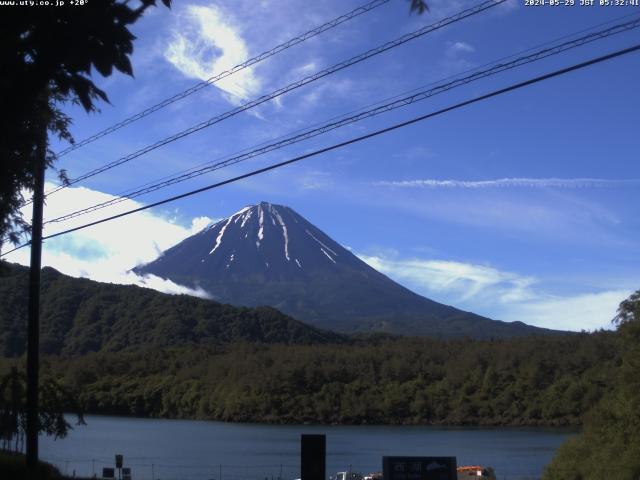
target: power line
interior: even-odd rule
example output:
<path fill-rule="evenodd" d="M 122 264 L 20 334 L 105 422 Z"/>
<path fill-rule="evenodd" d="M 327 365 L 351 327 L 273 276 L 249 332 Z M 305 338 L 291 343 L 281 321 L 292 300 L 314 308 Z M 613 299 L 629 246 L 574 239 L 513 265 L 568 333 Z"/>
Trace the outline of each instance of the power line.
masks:
<path fill-rule="evenodd" d="M 47 193 L 49 195 L 81 181 L 109 170 L 132 160 L 156 149 L 192 134 L 280 96 L 308 84 L 396 47 L 446 26 L 475 15 L 505 2 L 507 0 L 487 0 L 473 7 L 461 11 L 451 16 L 407 34 L 339 63 L 301 79 L 286 86 L 248 102 L 236 108 L 214 117 L 154 143 L 73 179 Z"/>
<path fill-rule="evenodd" d="M 427 87 L 432 86 L 445 81 L 458 78 L 462 75 L 478 71 L 484 68 L 516 57 L 535 50 L 558 42 L 595 29 L 607 25 L 638 15 L 639 14 L 634 12 L 599 23 L 593 26 L 576 31 L 536 45 L 507 56 L 504 56 L 476 67 L 470 68 L 436 81 L 429 82 L 428 84 L 373 102 L 367 105 L 330 118 L 323 122 L 319 122 L 313 123 L 308 126 L 293 131 L 286 135 L 282 135 L 270 140 L 264 141 L 259 144 L 241 150 L 232 155 L 238 155 L 266 145 L 275 140 L 280 140 L 285 138 L 289 135 L 300 133 L 329 122 L 344 118 L 348 116 L 382 104 L 420 91 Z M 206 166 L 211 165 L 215 161 L 207 161 L 190 168 L 150 181 L 136 187 L 117 193 L 116 196 L 121 197 L 126 197 L 136 189 L 148 186 L 158 182 L 173 178 L 177 175 L 191 172 Z"/>
<path fill-rule="evenodd" d="M 208 163 L 205 167 L 194 168 L 166 178 L 153 184 L 146 184 L 124 195 L 48 220 L 45 224 L 61 222 L 111 206 L 140 196 L 247 160 L 255 157 L 320 135 L 353 123 L 415 103 L 466 84 L 564 52 L 616 34 L 622 33 L 640 27 L 640 18 L 633 20 L 604 29 L 558 45 L 540 50 L 504 63 L 499 63 L 487 69 L 478 71 L 468 76 L 456 79 L 429 89 L 415 90 L 409 95 L 401 98 L 397 97 L 392 101 L 350 116 L 345 115 L 338 120 L 298 133 L 283 137 L 276 142 L 263 144 L 256 148 L 215 163 Z"/>
<path fill-rule="evenodd" d="M 476 103 L 550 79 L 556 77 L 622 56 L 640 50 L 640 43 L 636 45 L 601 56 L 521 82 L 491 92 L 421 116 L 360 136 L 305 154 L 219 182 L 137 208 L 76 227 L 43 237 L 43 240 L 50 239 L 120 218 L 161 205 L 165 204 L 251 177 L 331 151 L 390 132 L 469 105 Z M 26 246 L 31 242 L 27 242 L 7 252 L 0 254 L 0 258 Z"/>
<path fill-rule="evenodd" d="M 143 118 L 169 105 L 185 98 L 208 86 L 237 72 L 247 68 L 320 34 L 350 20 L 381 6 L 389 2 L 391 0 L 374 0 L 351 11 L 312 29 L 250 59 L 216 75 L 166 99 L 97 133 L 62 150 L 55 155 L 59 158 Z"/>

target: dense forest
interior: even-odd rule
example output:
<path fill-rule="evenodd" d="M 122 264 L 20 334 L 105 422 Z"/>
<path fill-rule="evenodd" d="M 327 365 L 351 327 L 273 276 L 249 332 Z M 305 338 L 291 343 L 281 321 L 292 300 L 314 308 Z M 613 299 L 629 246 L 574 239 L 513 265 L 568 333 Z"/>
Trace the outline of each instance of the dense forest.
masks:
<path fill-rule="evenodd" d="M 534 337 L 501 341 L 439 340 L 420 338 L 373 338 L 357 340 L 349 344 L 303 345 L 234 344 L 214 347 L 200 346 L 173 347 L 126 352 L 100 352 L 79 356 L 46 358 L 44 369 L 76 390 L 87 412 L 174 418 L 198 418 L 231 421 L 294 423 L 513 425 L 579 425 L 583 414 L 611 389 L 612 373 L 620 362 L 614 334 L 604 333 L 556 337 Z M 14 364 L 16 360 L 4 359 L 2 369 Z"/>
<path fill-rule="evenodd" d="M 67 276 L 51 268 L 44 268 L 42 272 L 40 337 L 40 348 L 44 355 L 80 355 L 91 352 L 110 351 L 189 344 L 218 345 L 239 342 L 251 342 L 301 344 L 317 344 L 350 342 L 349 337 L 300 322 L 271 307 L 245 308 L 185 295 L 171 295 L 131 285 L 116 285 Z M 0 356 L 12 357 L 23 355 L 26 347 L 26 329 L 28 268 L 0 261 Z M 470 329 L 483 334 L 473 334 L 474 338 L 505 338 L 530 334 L 564 334 L 557 331 L 524 327 L 519 322 L 507 323 L 472 317 L 459 318 L 455 315 L 446 321 L 446 329 L 451 337 L 461 337 Z M 428 315 L 420 321 L 425 324 L 435 321 Z M 406 323 L 409 331 L 420 331 Z"/>
<path fill-rule="evenodd" d="M 534 336 L 506 340 L 440 339 L 396 337 L 381 334 L 350 337 L 310 327 L 270 308 L 238 308 L 192 297 L 167 295 L 137 287 L 106 284 L 68 277 L 45 267 L 42 274 L 42 305 L 41 342 L 45 373 L 77 391 L 78 399 L 88 412 L 173 418 L 194 418 L 281 423 L 354 423 L 494 425 L 578 425 L 586 412 L 611 390 L 613 374 L 621 360 L 618 336 L 612 333 Z M 5 371 L 24 360 L 27 268 L 3 263 L 0 312 L 0 369 Z"/>
<path fill-rule="evenodd" d="M 344 336 L 312 327 L 293 319 L 270 307 L 250 308 L 236 307 L 185 295 L 170 295 L 137 286 L 108 284 L 66 276 L 50 268 L 44 268 L 42 272 L 40 348 L 44 355 L 79 355 L 97 351 L 118 351 L 130 349 L 190 344 L 218 345 L 242 341 L 252 342 L 306 344 L 315 343 L 337 343 L 347 340 Z M 23 355 L 26 347 L 26 331 L 28 268 L 0 261 L 0 356 L 11 357 Z"/>
<path fill-rule="evenodd" d="M 244 309 L 188 297 L 163 295 L 144 289 L 101 284 L 73 278 L 73 289 L 67 286 L 68 278 L 47 268 L 42 273 L 47 292 L 44 297 L 42 379 L 53 379 L 73 393 L 73 402 L 82 405 L 87 413 L 274 423 L 582 426 L 582 433 L 565 443 L 545 472 L 545 480 L 637 479 L 640 471 L 640 290 L 620 305 L 616 331 L 491 340 L 418 338 L 377 335 L 350 337 L 312 328 L 272 309 Z M 0 377 L 5 377 L 13 367 L 24 368 L 23 293 L 24 269 L 5 269 L 5 282 L 0 284 L 0 336 Z"/>

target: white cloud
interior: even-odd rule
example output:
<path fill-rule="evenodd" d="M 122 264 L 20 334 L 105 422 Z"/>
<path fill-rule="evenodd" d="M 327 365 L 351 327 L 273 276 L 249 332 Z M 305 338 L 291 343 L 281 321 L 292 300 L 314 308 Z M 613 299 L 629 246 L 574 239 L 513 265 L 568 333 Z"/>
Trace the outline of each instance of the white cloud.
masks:
<path fill-rule="evenodd" d="M 192 235 L 204 229 L 214 221 L 209 217 L 203 216 L 193 218 L 191 223 L 190 234 Z M 220 219 L 216 219 L 216 221 L 218 220 Z"/>
<path fill-rule="evenodd" d="M 491 266 L 431 259 L 401 259 L 394 255 L 358 255 L 369 265 L 426 297 L 496 319 L 511 321 L 522 321 L 528 324 L 548 328 L 579 331 L 612 328 L 611 321 L 620 302 L 630 295 L 631 291 L 613 288 L 594 293 L 578 293 L 570 295 L 554 295 L 541 292 L 540 281 L 534 277 L 503 271 Z"/>
<path fill-rule="evenodd" d="M 461 41 L 452 42 L 450 41 L 446 43 L 444 58 L 442 61 L 442 71 L 445 73 L 458 73 L 472 68 L 474 64 L 468 60 L 468 56 L 476 51 L 475 47 L 468 43 Z"/>
<path fill-rule="evenodd" d="M 427 179 L 396 181 L 381 181 L 373 183 L 376 186 L 397 187 L 404 188 L 456 188 L 471 189 L 494 188 L 514 188 L 518 187 L 531 188 L 590 188 L 640 184 L 640 179 L 630 179 L 624 180 L 589 178 L 570 178 L 566 179 L 554 178 L 503 178 L 499 179 L 477 181 L 455 180 L 445 180 Z"/>
<path fill-rule="evenodd" d="M 229 15 L 215 5 L 205 6 L 188 5 L 177 17 L 177 25 L 173 33 L 172 38 L 165 51 L 165 58 L 186 76 L 202 80 L 206 80 L 220 73 L 231 69 L 249 59 L 249 51 L 239 29 L 231 21 Z M 231 96 L 226 97 L 233 103 L 253 97 L 260 91 L 261 82 L 250 66 L 218 81 L 214 85 Z"/>
<path fill-rule="evenodd" d="M 361 259 L 376 269 L 404 283 L 429 292 L 453 294 L 462 302 L 473 298 L 476 302 L 489 300 L 504 303 L 529 299 L 532 295 L 529 288 L 536 280 L 500 270 L 489 266 L 441 260 L 409 259 L 399 259 L 383 255 L 375 256 L 359 255 Z"/>
<path fill-rule="evenodd" d="M 314 60 L 315 61 L 310 61 L 298 67 L 293 69 L 293 77 L 298 77 L 307 76 L 319 70 L 318 66 L 318 62 Z"/>
<path fill-rule="evenodd" d="M 543 184 L 528 188 L 531 194 L 525 194 L 525 187 L 499 188 L 491 183 L 484 185 L 473 182 L 464 187 L 465 183 L 440 183 L 406 181 L 398 183 L 389 188 L 387 183 L 384 188 L 379 186 L 380 192 L 374 195 L 370 193 L 367 202 L 381 205 L 387 208 L 392 207 L 419 218 L 480 229 L 498 229 L 504 233 L 530 236 L 538 240 L 551 241 L 555 244 L 589 245 L 604 248 L 638 247 L 637 239 L 628 236 L 623 230 L 625 226 L 623 212 L 605 205 L 586 194 L 586 189 L 572 188 L 543 188 Z M 616 184 L 616 188 L 623 188 L 624 184 Z"/>
<path fill-rule="evenodd" d="M 275 107 L 276 111 L 281 111 L 283 108 L 282 96 L 277 96 L 279 97 L 275 97 L 271 102 L 274 107 Z"/>
<path fill-rule="evenodd" d="M 133 267 L 153 260 L 163 251 L 202 229 L 213 221 L 205 216 L 193 218 L 188 226 L 182 226 L 172 219 L 150 211 L 145 211 L 47 240 L 43 244 L 43 265 L 52 267 L 68 275 L 88 278 L 98 281 L 126 284 L 136 284 L 168 293 L 183 293 L 203 297 L 209 296 L 203 291 L 189 289 L 153 276 L 140 277 L 128 271 Z M 69 187 L 49 196 L 45 209 L 45 219 L 57 217 L 86 205 L 91 205 L 114 199 L 111 195 L 81 187 Z M 127 200 L 112 209 L 99 211 L 59 224 L 47 224 L 44 231 L 45 236 L 97 220 L 109 215 L 140 207 L 140 203 L 131 200 Z M 7 255 L 4 260 L 29 265 L 29 249 L 25 248 Z M 24 218 L 30 218 L 29 207 L 24 207 Z M 46 190 L 52 189 L 55 185 L 47 184 Z"/>
<path fill-rule="evenodd" d="M 579 294 L 567 297 L 553 296 L 541 297 L 535 301 L 512 306 L 510 314 L 517 317 L 521 321 L 539 326 L 557 329 L 584 330 L 594 330 L 602 328 L 612 329 L 611 321 L 621 301 L 628 297 L 633 291 L 619 290 L 609 290 L 603 292 Z"/>
<path fill-rule="evenodd" d="M 448 42 L 447 47 L 447 53 L 450 55 L 455 55 L 459 53 L 471 53 L 475 52 L 475 47 L 465 42 L 458 41 L 456 42 Z"/>

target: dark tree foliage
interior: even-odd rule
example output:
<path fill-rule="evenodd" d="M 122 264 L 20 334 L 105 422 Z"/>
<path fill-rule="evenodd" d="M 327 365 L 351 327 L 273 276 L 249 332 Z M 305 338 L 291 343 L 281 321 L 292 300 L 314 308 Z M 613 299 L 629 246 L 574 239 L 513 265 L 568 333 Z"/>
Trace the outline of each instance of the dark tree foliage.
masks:
<path fill-rule="evenodd" d="M 409 0 L 411 4 L 411 12 L 416 12 L 420 14 L 424 13 L 424 12 L 429 10 L 428 4 L 423 0 Z"/>
<path fill-rule="evenodd" d="M 169 295 L 137 287 L 106 284 L 68 277 L 47 267 L 42 273 L 41 350 L 50 360 L 51 375 L 81 392 L 79 397 L 88 412 L 162 417 L 203 418 L 231 421 L 350 423 L 529 425 L 579 425 L 584 415 L 612 388 L 617 364 L 622 361 L 620 344 L 614 332 L 530 337 L 499 341 L 447 340 L 393 337 L 388 335 L 348 337 L 310 327 L 270 308 L 239 308 L 193 297 Z M 17 357 L 24 355 L 27 268 L 6 263 L 0 285 L 0 356 Z M 0 360 L 0 371 L 7 368 L 16 360 Z"/>
<path fill-rule="evenodd" d="M 182 345 L 115 352 L 102 351 L 74 357 L 48 356 L 48 370 L 53 377 L 77 390 L 86 412 L 170 418 L 196 418 L 229 421 L 281 423 L 360 424 L 535 425 L 558 426 L 580 425 L 584 414 L 613 388 L 610 381 L 619 358 L 611 331 L 595 334 L 522 338 L 498 341 L 442 340 L 423 338 L 369 338 L 343 344 L 294 345 L 242 343 L 212 346 L 200 345 Z"/>
<path fill-rule="evenodd" d="M 46 267 L 42 272 L 40 342 L 40 349 L 43 354 L 79 355 L 94 351 L 115 351 L 183 344 L 224 344 L 242 341 L 269 343 L 337 343 L 345 340 L 343 336 L 303 324 L 270 307 L 242 308 L 184 295 L 170 295 L 134 286 L 106 284 L 67 276 Z M 0 261 L 0 356 L 17 357 L 25 354 L 26 332 L 28 268 Z"/>
<path fill-rule="evenodd" d="M 0 378 L 0 449 L 7 451 L 19 452 L 23 451 L 26 432 L 26 389 L 27 382 L 26 375 L 13 365 L 8 372 Z M 65 412 L 76 412 L 78 419 L 78 424 L 84 424 L 83 415 L 77 401 L 77 395 L 50 377 L 46 377 L 41 383 L 39 391 L 40 405 L 38 420 L 38 432 L 56 438 L 64 438 L 72 427 L 65 418 Z"/>
<path fill-rule="evenodd" d="M 25 455 L 13 452 L 0 450 L 0 478 L 5 479 L 23 479 L 32 478 L 35 480 L 68 480 L 68 476 L 63 476 L 57 468 L 50 464 L 45 462 L 39 461 L 36 467 L 36 474 L 28 477 Z"/>
<path fill-rule="evenodd" d="M 640 478 L 640 290 L 621 303 L 614 321 L 618 326 L 618 347 L 621 352 L 617 368 L 612 379 L 613 387 L 586 417 L 583 432 L 563 445 L 543 476 L 547 480 L 599 480 L 605 478 L 631 480 Z"/>
<path fill-rule="evenodd" d="M 528 425 L 580 425 L 583 415 L 616 387 L 617 369 L 627 351 L 618 337 L 637 323 L 626 320 L 618 332 L 526 337 L 509 340 L 475 341 L 470 339 L 440 340 L 425 338 L 402 338 L 385 335 L 347 337 L 308 326 L 269 308 L 239 308 L 193 297 L 169 295 L 137 287 L 106 284 L 68 277 L 48 268 L 43 270 L 41 349 L 51 361 L 52 376 L 76 387 L 88 412 L 162 417 L 203 418 L 231 421 L 353 423 Z M 13 358 L 24 355 L 27 268 L 7 264 L 0 282 L 0 355 Z M 11 364 L 6 359 L 0 368 Z"/>
<path fill-rule="evenodd" d="M 19 209 L 24 200 L 20 190 L 32 190 L 34 169 L 36 164 L 35 150 L 48 132 L 62 139 L 74 142 L 68 129 L 71 119 L 58 108 L 62 103 L 80 103 L 87 112 L 94 111 L 98 100 L 109 101 L 106 93 L 97 87 L 91 79 L 92 68 L 104 76 L 110 75 L 114 69 L 129 75 L 133 74 L 129 58 L 133 50 L 134 37 L 129 29 L 156 0 L 141 0 L 134 2 L 113 0 L 99 0 L 74 8 L 49 8 L 3 7 L 0 21 L 0 159 L 0 244 L 9 236 L 15 242 L 19 233 L 26 231 L 27 225 L 20 215 Z M 48 167 L 54 162 L 53 152 L 49 151 L 46 161 Z M 171 0 L 161 0 L 169 8 Z"/>
<path fill-rule="evenodd" d="M 625 299 L 620 305 L 617 311 L 617 314 L 612 321 L 619 326 L 632 322 L 640 322 L 640 289 L 632 294 L 629 298 Z"/>

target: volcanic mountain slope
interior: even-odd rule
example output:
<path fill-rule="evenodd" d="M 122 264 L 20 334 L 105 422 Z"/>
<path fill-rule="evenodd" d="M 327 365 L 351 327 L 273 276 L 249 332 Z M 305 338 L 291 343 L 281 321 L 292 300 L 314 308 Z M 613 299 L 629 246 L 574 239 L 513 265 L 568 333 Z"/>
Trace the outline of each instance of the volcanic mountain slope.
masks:
<path fill-rule="evenodd" d="M 550 331 L 528 326 L 520 322 L 509 323 L 492 320 L 429 300 L 410 291 L 369 266 L 309 222 L 289 207 L 262 202 L 256 205 L 246 207 L 167 250 L 156 261 L 134 268 L 137 274 L 153 274 L 186 286 L 206 289 L 217 301 L 246 306 L 269 305 L 309 324 L 345 332 L 378 331 L 408 335 L 432 335 L 445 337 L 466 335 L 478 338 L 509 337 Z"/>

